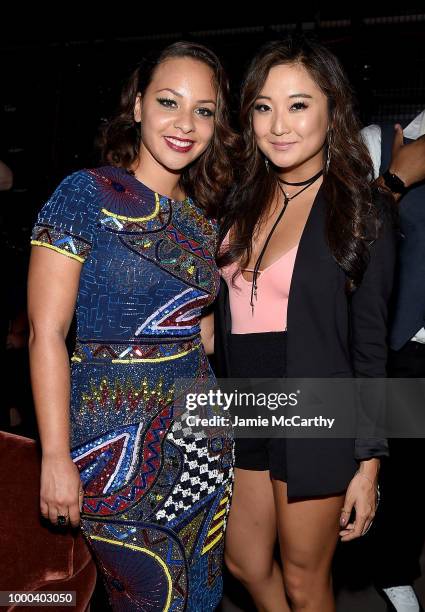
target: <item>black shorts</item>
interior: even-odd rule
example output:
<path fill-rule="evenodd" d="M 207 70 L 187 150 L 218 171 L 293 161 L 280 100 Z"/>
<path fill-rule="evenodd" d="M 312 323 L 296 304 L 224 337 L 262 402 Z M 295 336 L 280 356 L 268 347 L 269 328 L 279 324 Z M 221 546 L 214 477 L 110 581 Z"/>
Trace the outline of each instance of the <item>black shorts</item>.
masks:
<path fill-rule="evenodd" d="M 286 473 L 285 450 L 285 439 L 267 438 L 241 438 L 236 440 L 235 445 L 235 467 L 241 469 L 257 471 L 269 471 L 272 477 L 286 482 L 287 478 Z"/>
<path fill-rule="evenodd" d="M 286 332 L 263 332 L 265 333 L 241 334 L 231 334 L 229 339 L 230 355 L 230 371 L 231 378 L 255 378 L 270 377 L 281 378 L 285 377 L 286 369 Z M 285 440 L 270 438 L 236 438 L 235 445 L 235 467 L 242 469 L 258 471 L 269 471 L 272 476 L 280 480 L 286 480 L 285 456 Z"/>
<path fill-rule="evenodd" d="M 235 438 L 235 466 L 241 469 L 257 471 L 269 471 L 272 478 L 286 482 L 288 486 L 288 496 L 293 498 L 321 496 L 339 494 L 345 490 L 358 467 L 354 454 L 354 439 L 273 438 Z M 230 353 L 230 374 L 232 378 L 286 378 L 286 332 L 268 332 L 242 335 L 229 334 L 228 342 Z"/>

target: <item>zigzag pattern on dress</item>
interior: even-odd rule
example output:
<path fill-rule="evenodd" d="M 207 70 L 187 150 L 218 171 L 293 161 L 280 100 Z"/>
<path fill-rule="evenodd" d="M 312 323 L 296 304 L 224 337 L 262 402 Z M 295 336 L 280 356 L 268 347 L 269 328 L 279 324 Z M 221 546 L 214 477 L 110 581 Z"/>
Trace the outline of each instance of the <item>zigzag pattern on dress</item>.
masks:
<path fill-rule="evenodd" d="M 146 492 L 151 487 L 157 476 L 162 464 L 161 445 L 169 427 L 172 418 L 173 410 L 171 406 L 167 406 L 152 422 L 148 427 L 143 439 L 143 447 L 137 454 L 140 458 L 139 472 L 131 483 L 124 487 L 119 486 L 119 493 L 113 492 L 109 495 L 85 495 L 83 505 L 83 513 L 89 515 L 105 516 L 124 512 L 134 505 Z M 107 489 L 115 489 L 115 478 L 120 485 L 123 478 L 127 482 L 134 470 L 134 466 L 127 467 L 123 461 L 126 448 L 125 444 L 120 451 L 111 455 L 111 460 L 104 465 L 99 473 L 95 475 L 95 483 L 88 481 L 90 489 L 99 489 L 107 478 L 106 473 L 113 472 L 113 480 L 108 478 Z M 92 441 L 92 452 L 84 452 L 81 456 L 78 448 L 73 453 L 73 459 L 80 471 L 87 467 L 87 463 L 92 459 L 100 455 L 111 446 L 111 442 L 102 440 Z M 143 436 L 139 436 L 138 445 L 140 445 Z M 87 484 L 83 481 L 84 487 Z"/>
<path fill-rule="evenodd" d="M 59 231 L 56 229 L 43 224 L 35 225 L 33 232 L 33 238 L 32 243 L 47 246 L 49 246 L 66 254 L 68 253 L 85 259 L 90 252 L 91 246 L 88 242 L 79 236 L 75 236 L 65 231 Z"/>
<path fill-rule="evenodd" d="M 201 244 L 194 240 L 188 238 L 174 227 L 168 227 L 166 231 L 167 235 L 171 238 L 178 244 L 183 247 L 187 247 L 187 250 L 207 260 L 212 260 L 213 257 Z"/>

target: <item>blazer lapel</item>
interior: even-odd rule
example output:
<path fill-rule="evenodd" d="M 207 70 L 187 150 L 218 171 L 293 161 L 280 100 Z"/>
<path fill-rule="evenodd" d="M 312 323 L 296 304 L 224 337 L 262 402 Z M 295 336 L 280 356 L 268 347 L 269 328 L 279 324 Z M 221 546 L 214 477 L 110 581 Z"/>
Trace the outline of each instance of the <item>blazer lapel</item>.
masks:
<path fill-rule="evenodd" d="M 296 314 L 303 299 L 302 288 L 303 284 L 311 277 L 312 269 L 311 265 L 312 257 L 318 256 L 324 252 L 319 249 L 325 239 L 324 231 L 326 204 L 323 194 L 323 185 L 321 185 L 317 193 L 301 236 L 294 265 L 288 299 L 287 314 L 287 325 L 288 331 L 291 327 L 291 321 Z"/>

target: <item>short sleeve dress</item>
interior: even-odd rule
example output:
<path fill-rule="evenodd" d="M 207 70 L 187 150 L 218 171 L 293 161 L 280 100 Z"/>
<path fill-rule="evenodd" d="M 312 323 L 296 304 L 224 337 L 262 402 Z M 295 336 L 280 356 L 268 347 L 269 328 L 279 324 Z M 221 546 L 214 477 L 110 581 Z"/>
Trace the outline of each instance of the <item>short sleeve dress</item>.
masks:
<path fill-rule="evenodd" d="M 184 436 L 174 411 L 177 380 L 213 381 L 213 374 L 200 341 L 200 311 L 214 301 L 219 287 L 219 275 L 214 259 L 218 228 L 190 198 L 178 202 L 154 192 L 124 169 L 108 166 L 97 169 L 80 171 L 66 177 L 40 212 L 32 233 L 31 244 L 58 252 L 82 264 L 76 309 L 77 339 L 71 362 L 71 455 L 80 472 L 85 491 L 81 526 L 103 576 L 113 610 L 213 610 L 221 600 L 223 536 L 230 503 L 233 468 L 233 441 L 226 431 L 214 437 Z"/>

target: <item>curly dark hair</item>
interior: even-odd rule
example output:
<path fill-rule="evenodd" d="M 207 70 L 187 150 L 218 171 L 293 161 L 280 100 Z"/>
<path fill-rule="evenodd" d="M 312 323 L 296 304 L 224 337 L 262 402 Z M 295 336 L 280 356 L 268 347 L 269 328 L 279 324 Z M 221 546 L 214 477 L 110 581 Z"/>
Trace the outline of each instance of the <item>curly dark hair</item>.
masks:
<path fill-rule="evenodd" d="M 240 176 L 236 188 L 228 199 L 221 218 L 222 222 L 221 241 L 232 226 L 232 246 L 218 257 L 218 265 L 223 266 L 236 261 L 241 261 L 241 267 L 246 267 L 252 252 L 252 238 L 255 228 L 266 212 L 278 188 L 277 174 L 271 163 L 267 172 L 263 154 L 257 145 L 253 128 L 253 112 L 254 104 L 272 67 L 283 64 L 301 64 L 327 97 L 330 127 L 325 147 L 331 147 L 329 167 L 323 178 L 324 193 L 328 203 L 327 218 L 327 240 L 334 258 L 346 274 L 348 292 L 353 291 L 360 283 L 369 259 L 368 244 L 378 237 L 381 216 L 375 201 L 371 180 L 373 176 L 373 166 L 367 149 L 361 138 L 360 125 L 354 110 L 352 90 L 340 63 L 333 53 L 319 43 L 300 36 L 292 36 L 282 41 L 276 41 L 266 44 L 252 60 L 242 86 L 240 119 L 243 143 L 240 152 Z"/>
<path fill-rule="evenodd" d="M 200 157 L 183 170 L 180 180 L 180 185 L 186 194 L 194 199 L 204 210 L 207 216 L 217 217 L 220 205 L 233 181 L 233 165 L 231 157 L 236 146 L 237 136 L 230 126 L 228 98 L 229 90 L 228 80 L 220 61 L 214 53 L 205 46 L 191 42 L 179 41 L 168 46 L 160 52 L 146 56 L 132 73 L 122 92 L 118 113 L 102 129 L 99 140 L 102 162 L 129 169 L 138 156 L 141 142 L 140 124 L 134 121 L 134 106 L 138 92 L 143 95 L 152 80 L 156 68 L 163 62 L 172 58 L 192 58 L 205 64 L 212 69 L 214 83 L 217 91 L 217 102 L 214 122 L 215 126 L 213 137 L 208 147 Z"/>

